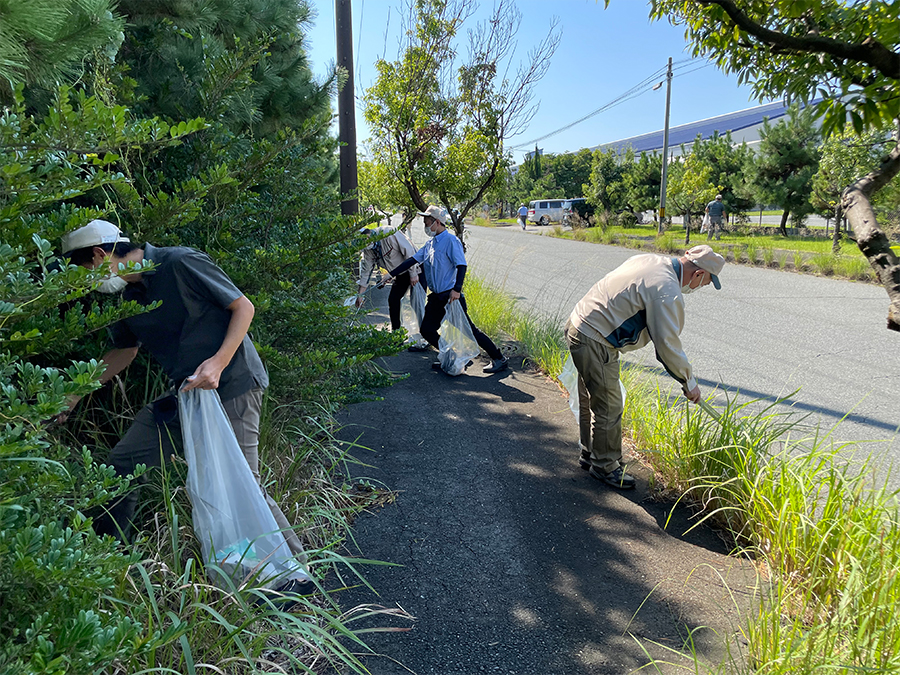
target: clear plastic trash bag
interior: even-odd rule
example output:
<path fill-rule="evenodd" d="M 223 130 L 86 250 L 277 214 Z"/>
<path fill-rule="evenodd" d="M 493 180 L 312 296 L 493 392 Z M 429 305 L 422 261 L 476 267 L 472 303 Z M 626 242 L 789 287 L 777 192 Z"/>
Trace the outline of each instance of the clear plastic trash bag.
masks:
<path fill-rule="evenodd" d="M 401 321 L 408 334 L 408 343 L 418 346 L 423 346 L 428 343 L 421 337 L 420 328 L 424 316 L 426 300 L 425 293 L 420 283 L 410 287 L 409 294 L 409 300 L 405 294 L 401 300 Z"/>
<path fill-rule="evenodd" d="M 558 379 L 569 395 L 568 400 L 569 406 L 575 417 L 576 421 L 580 421 L 579 410 L 578 381 L 578 373 L 571 355 L 569 352 L 563 367 Z M 623 408 L 627 397 L 627 392 L 620 378 L 619 383 L 622 396 Z"/>
<path fill-rule="evenodd" d="M 479 355 L 479 348 L 473 334 L 467 318 L 459 300 L 447 304 L 446 312 L 439 331 L 439 351 L 438 358 L 444 372 L 452 376 L 457 376 L 463 373 L 468 363 Z"/>
<path fill-rule="evenodd" d="M 711 225 L 711 218 L 707 212 L 702 220 L 701 224 L 700 233 L 704 233 L 708 231 Z"/>
<path fill-rule="evenodd" d="M 186 483 L 187 490 L 192 506 L 192 516 L 195 535 L 199 540 L 205 561 L 214 564 L 238 584 L 252 577 L 256 586 L 276 588 L 293 579 L 301 581 L 309 578 L 302 566 L 294 557 L 239 446 L 232 427 L 217 393 L 213 390 L 194 389 L 186 392 L 180 392 L 178 396 L 185 456 L 189 468 Z"/>

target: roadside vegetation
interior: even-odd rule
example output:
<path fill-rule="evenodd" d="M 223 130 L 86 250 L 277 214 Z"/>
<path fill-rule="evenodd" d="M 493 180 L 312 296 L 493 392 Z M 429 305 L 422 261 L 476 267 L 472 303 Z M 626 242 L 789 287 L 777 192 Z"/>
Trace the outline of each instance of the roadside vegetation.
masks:
<path fill-rule="evenodd" d="M 773 403 L 737 402 L 721 391 L 707 396 L 717 417 L 685 402 L 678 392 L 644 373 L 640 367 L 622 368 L 621 378 L 628 392 L 623 426 L 633 448 L 642 448 L 638 459 L 653 470 L 659 497 L 694 508 L 698 522 L 719 529 L 734 546 L 732 555 L 753 559 L 760 573 L 761 602 L 737 629 L 747 642 L 745 655 L 732 646 L 727 664 L 696 663 L 696 672 L 768 673 L 773 675 L 822 672 L 896 672 L 900 667 L 900 626 L 895 619 L 900 593 L 900 519 L 896 495 L 875 479 L 864 449 L 834 443 L 830 430 L 809 426 L 802 417 L 776 411 Z M 552 378 L 558 377 L 567 356 L 560 317 L 544 317 L 521 309 L 509 295 L 471 276 L 466 280 L 466 295 L 473 321 L 494 338 L 513 337 L 529 361 Z M 733 636 L 720 636 L 726 644 Z"/>
<path fill-rule="evenodd" d="M 340 404 L 359 399 L 390 380 L 371 361 L 401 349 L 400 337 L 358 322 L 344 305 L 364 219 L 340 217 L 334 140 L 328 135 L 334 79 L 317 84 L 305 62 L 302 26 L 309 16 L 304 2 L 239 0 L 211 7 L 180 6 L 178 17 L 144 3 L 63 0 L 53 3 L 13 3 L 0 7 L 0 25 L 16 27 L 0 43 L 0 393 L 0 672 L 11 674 L 178 672 L 319 672 L 328 665 L 364 672 L 354 653 L 366 650 L 353 619 L 378 608 L 340 608 L 336 596 L 322 592 L 302 599 L 291 610 L 263 595 L 254 578 L 225 589 L 212 584 L 193 530 L 184 485 L 185 463 L 177 458 L 164 471 L 146 471 L 138 537 L 131 547 L 95 533 L 91 523 L 109 501 L 135 487 L 102 463 L 137 411 L 165 389 L 168 381 L 149 359 L 136 360 L 122 377 L 100 388 L 98 358 L 107 350 L 106 326 L 142 309 L 95 293 L 103 274 L 68 265 L 57 254 L 61 235 L 97 218 L 113 220 L 137 243 L 190 246 L 209 253 L 257 307 L 251 333 L 271 375 L 262 422 L 260 454 L 264 482 L 305 541 L 311 575 L 324 591 L 359 583 L 358 565 L 340 555 L 349 519 L 380 496 L 344 479 L 348 449 L 334 441 L 331 416 Z M 66 424 L 51 423 L 75 395 L 86 395 Z M 233 22 L 233 16 L 255 16 L 259 22 Z"/>
<path fill-rule="evenodd" d="M 692 232 L 689 244 L 685 244 L 685 232 L 682 226 L 675 225 L 662 235 L 657 235 L 657 227 L 651 223 L 627 227 L 613 226 L 605 228 L 584 227 L 564 228 L 560 225 L 552 227 L 546 234 L 556 237 L 663 253 L 679 253 L 691 246 L 702 243 L 708 244 L 729 262 L 878 283 L 877 275 L 853 241 L 845 238 L 840 241 L 836 250 L 830 239 L 812 234 L 786 236 L 757 232 L 754 227 L 745 226 L 723 234 L 721 239 L 708 241 L 705 234 Z M 896 253 L 900 253 L 900 244 L 892 247 Z"/>

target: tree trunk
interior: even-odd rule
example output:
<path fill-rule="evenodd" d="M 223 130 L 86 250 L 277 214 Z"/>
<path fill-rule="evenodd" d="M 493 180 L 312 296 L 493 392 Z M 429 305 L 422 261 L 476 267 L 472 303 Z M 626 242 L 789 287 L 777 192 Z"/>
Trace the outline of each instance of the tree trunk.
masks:
<path fill-rule="evenodd" d="M 855 235 L 858 247 L 876 271 L 881 284 L 885 287 L 890 303 L 888 310 L 887 329 L 900 331 L 900 259 L 891 251 L 889 239 L 878 226 L 876 218 L 870 202 L 870 197 L 900 173 L 900 132 L 898 132 L 896 144 L 894 148 L 878 168 L 845 189 L 842 195 L 842 205 L 848 221 Z"/>
<path fill-rule="evenodd" d="M 690 243 L 691 221 L 690 217 L 690 213 L 686 213 L 684 217 L 685 237 L 685 246 L 688 247 Z"/>
<path fill-rule="evenodd" d="M 841 203 L 839 202 L 836 207 L 835 212 L 835 226 L 833 234 L 833 239 L 832 250 L 835 255 L 840 252 L 840 236 L 841 224 L 843 217 L 843 208 Z"/>
<path fill-rule="evenodd" d="M 780 233 L 785 237 L 788 235 L 786 225 L 789 215 L 789 209 L 785 209 L 782 215 L 781 220 L 780 227 Z"/>

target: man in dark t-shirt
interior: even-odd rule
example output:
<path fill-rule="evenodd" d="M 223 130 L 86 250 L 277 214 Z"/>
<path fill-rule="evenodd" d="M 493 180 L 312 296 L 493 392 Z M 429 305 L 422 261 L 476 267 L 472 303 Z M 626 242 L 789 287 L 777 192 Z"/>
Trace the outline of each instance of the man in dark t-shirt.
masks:
<path fill-rule="evenodd" d="M 196 388 L 217 390 L 241 448 L 255 477 L 259 481 L 258 458 L 259 422 L 263 389 L 268 386 L 268 375 L 247 333 L 255 311 L 252 303 L 205 253 L 183 247 L 135 246 L 112 223 L 97 219 L 63 237 L 63 252 L 73 263 L 93 270 L 107 265 L 111 271 L 98 290 L 108 293 L 122 292 L 124 298 L 146 306 L 159 302 L 159 306 L 146 313 L 120 320 L 110 328 L 114 348 L 101 358 L 107 366 L 100 379 L 105 384 L 132 363 L 140 347 L 150 352 L 172 381 L 170 392 L 140 410 L 128 431 L 112 450 L 109 459 L 119 475 L 130 475 L 138 464 L 157 467 L 181 450 L 182 440 L 174 392 Z M 110 507 L 109 516 L 97 524 L 97 529 L 128 540 L 137 500 L 135 490 Z M 302 545 L 278 505 L 266 494 L 266 500 L 294 555 L 305 561 Z M 128 262 L 139 266 L 145 261 L 154 267 L 125 274 Z"/>

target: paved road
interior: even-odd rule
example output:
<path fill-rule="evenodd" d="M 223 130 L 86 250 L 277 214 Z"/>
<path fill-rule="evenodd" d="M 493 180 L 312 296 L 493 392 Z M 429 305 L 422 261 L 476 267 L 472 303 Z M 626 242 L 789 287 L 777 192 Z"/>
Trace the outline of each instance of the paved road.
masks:
<path fill-rule="evenodd" d="M 723 290 L 706 289 L 687 298 L 687 319 L 682 338 L 702 388 L 718 386 L 753 397 L 782 397 L 799 388 L 792 407 L 799 413 L 813 413 L 808 420 L 830 429 L 846 416 L 833 435 L 840 441 L 866 441 L 864 451 L 882 459 L 883 468 L 896 459 L 900 448 L 897 429 L 900 419 L 900 336 L 884 329 L 887 305 L 886 293 L 876 286 L 745 266 L 727 265 L 722 276 Z M 469 228 L 468 258 L 472 272 L 522 301 L 522 305 L 564 322 L 574 304 L 598 279 L 637 251 L 535 235 L 516 228 Z M 626 360 L 657 368 L 652 348 L 627 355 Z M 900 485 L 900 475 L 892 480 Z"/>
<path fill-rule="evenodd" d="M 512 369 L 491 377 L 480 373 L 483 360 L 455 379 L 429 369 L 434 353 L 404 353 L 379 361 L 383 368 L 410 376 L 381 391 L 379 399 L 351 405 L 341 413 L 339 437 L 353 444 L 352 453 L 361 463 L 349 466 L 352 476 L 380 483 L 395 491 L 396 501 L 372 514 L 362 515 L 353 526 L 352 553 L 394 565 L 362 565 L 360 569 L 377 594 L 361 584 L 336 596 L 345 610 L 362 603 L 404 608 L 416 621 L 373 617 L 354 622 L 355 628 L 393 626 L 410 631 L 363 635 L 375 654 L 364 659 L 372 675 L 525 675 L 626 675 L 646 665 L 649 654 L 665 663 L 639 671 L 675 675 L 693 671 L 691 660 L 664 649 L 681 649 L 689 635 L 699 661 L 714 665 L 727 660 L 726 643 L 739 663 L 746 650 L 736 634 L 751 605 L 757 580 L 753 564 L 727 555 L 722 541 L 701 527 L 683 535 L 694 523 L 680 510 L 650 499 L 646 472 L 636 468 L 639 489 L 623 494 L 589 477 L 577 464 L 577 424 L 558 388 L 543 376 L 523 370 L 521 357 L 511 357 Z"/>

